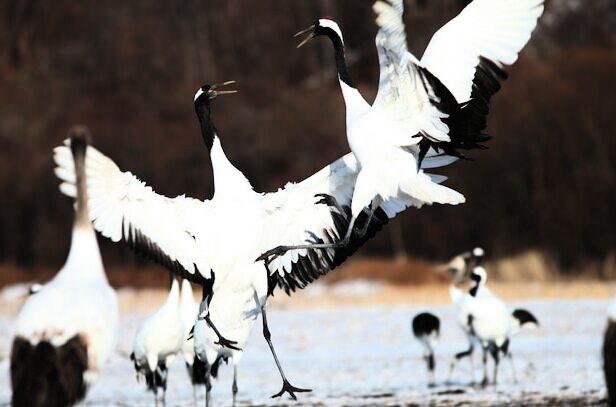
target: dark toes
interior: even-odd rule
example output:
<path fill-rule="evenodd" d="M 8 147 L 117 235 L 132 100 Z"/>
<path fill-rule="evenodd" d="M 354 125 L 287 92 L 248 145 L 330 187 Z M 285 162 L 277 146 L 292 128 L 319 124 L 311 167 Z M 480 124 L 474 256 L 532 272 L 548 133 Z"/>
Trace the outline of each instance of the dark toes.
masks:
<path fill-rule="evenodd" d="M 285 392 L 289 394 L 294 400 L 298 400 L 295 394 L 293 393 L 298 392 L 309 392 L 313 390 L 309 389 L 304 389 L 296 387 L 292 385 L 288 382 L 284 380 L 282 389 L 279 392 L 272 396 L 272 398 L 276 398 L 282 396 Z"/>

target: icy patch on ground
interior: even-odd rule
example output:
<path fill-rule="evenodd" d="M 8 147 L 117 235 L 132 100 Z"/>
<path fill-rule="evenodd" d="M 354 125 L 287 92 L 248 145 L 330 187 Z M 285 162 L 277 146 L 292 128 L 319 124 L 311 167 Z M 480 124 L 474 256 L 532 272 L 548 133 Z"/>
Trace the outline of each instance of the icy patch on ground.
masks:
<path fill-rule="evenodd" d="M 471 386 L 470 364 L 467 360 L 460 363 L 452 378 L 456 383 L 446 384 L 449 360 L 452 355 L 466 347 L 466 340 L 456 323 L 450 306 L 319 310 L 272 310 L 268 315 L 274 343 L 290 381 L 296 386 L 312 388 L 314 392 L 300 394 L 298 403 L 286 398 L 273 400 L 269 397 L 280 389 L 281 382 L 267 345 L 261 336 L 260 320 L 252 333 L 238 373 L 239 405 L 365 406 L 382 405 L 455 405 L 468 402 L 473 405 L 532 404 L 559 405 L 587 405 L 599 403 L 605 396 L 600 357 L 601 341 L 608 301 L 515 302 L 511 307 L 523 307 L 532 311 L 542 324 L 539 329 L 523 333 L 514 338 L 511 347 L 519 381 L 513 384 L 511 369 L 507 361 L 503 362 L 499 371 L 500 384 L 483 389 Z M 152 395 L 146 392 L 144 383 L 137 383 L 128 356 L 135 330 L 143 316 L 125 315 L 121 317 L 121 332 L 116 352 L 88 396 L 87 405 L 145 406 L 153 404 Z M 442 333 L 436 352 L 436 387 L 428 388 L 425 367 L 421 358 L 421 346 L 411 337 L 410 320 L 415 314 L 425 310 L 438 314 L 442 322 Z M 169 374 L 167 405 L 192 406 L 192 390 L 181 358 L 177 358 Z M 222 367 L 220 379 L 214 383 L 213 396 L 214 406 L 231 405 L 232 366 Z M 0 405 L 10 402 L 10 383 L 8 373 L 8 363 L 5 358 L 0 365 Z M 0 337 L 0 347 L 5 355 L 10 346 L 10 334 Z M 10 320 L 0 317 L 0 332 L 10 333 Z M 475 376 L 478 381 L 481 377 L 479 352 L 475 352 Z M 199 404 L 204 404 L 201 388 Z"/>

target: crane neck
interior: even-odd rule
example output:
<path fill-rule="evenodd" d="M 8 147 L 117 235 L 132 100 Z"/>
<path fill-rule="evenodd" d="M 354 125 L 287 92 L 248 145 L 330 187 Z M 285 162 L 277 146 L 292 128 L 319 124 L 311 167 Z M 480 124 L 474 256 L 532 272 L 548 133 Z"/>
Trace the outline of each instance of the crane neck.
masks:
<path fill-rule="evenodd" d="M 76 196 L 76 203 L 74 223 L 74 227 L 82 227 L 88 229 L 93 229 L 89 218 L 86 173 L 85 164 L 87 144 L 86 140 L 79 137 L 71 138 L 71 150 L 75 166 L 76 184 L 77 193 Z"/>
<path fill-rule="evenodd" d="M 99 249 L 95 232 L 89 218 L 88 201 L 85 166 L 87 142 L 83 137 L 72 137 L 70 146 L 75 166 L 76 184 L 77 189 L 75 215 L 72 231 L 71 244 L 66 262 L 62 269 L 58 274 L 56 278 L 75 280 L 96 280 L 107 281 Z"/>
<path fill-rule="evenodd" d="M 347 119 L 353 119 L 355 115 L 363 114 L 366 110 L 370 109 L 370 106 L 363 97 L 352 80 L 348 71 L 348 66 L 345 51 L 344 43 L 340 35 L 334 30 L 328 29 L 325 34 L 329 37 L 333 45 L 334 49 L 335 60 L 338 77 L 339 82 L 345 103 L 347 112 Z"/>
<path fill-rule="evenodd" d="M 202 137 L 209 151 L 212 163 L 215 195 L 222 193 L 234 193 L 238 191 L 243 191 L 247 189 L 252 191 L 252 187 L 247 179 L 241 171 L 234 167 L 227 157 L 222 147 L 218 132 L 211 118 L 211 110 L 209 101 L 196 105 L 195 109 L 200 123 Z"/>
<path fill-rule="evenodd" d="M 352 88 L 356 88 L 352 80 L 348 71 L 348 66 L 345 53 L 345 47 L 342 38 L 336 33 L 330 30 L 329 29 L 327 35 L 332 42 L 334 49 L 335 62 L 339 80 L 343 83 Z"/>
<path fill-rule="evenodd" d="M 73 227 L 70 250 L 66 261 L 62 269 L 56 277 L 60 279 L 79 280 L 98 280 L 107 282 L 107 278 L 105 272 L 97 241 L 96 234 L 89 223 L 90 227 L 77 225 Z"/>
<path fill-rule="evenodd" d="M 210 149 L 211 151 L 214 140 L 217 136 L 217 131 L 210 117 L 211 113 L 211 108 L 208 100 L 206 103 L 200 103 L 195 105 L 195 110 L 200 124 L 201 134 L 205 144 L 209 151 Z"/>

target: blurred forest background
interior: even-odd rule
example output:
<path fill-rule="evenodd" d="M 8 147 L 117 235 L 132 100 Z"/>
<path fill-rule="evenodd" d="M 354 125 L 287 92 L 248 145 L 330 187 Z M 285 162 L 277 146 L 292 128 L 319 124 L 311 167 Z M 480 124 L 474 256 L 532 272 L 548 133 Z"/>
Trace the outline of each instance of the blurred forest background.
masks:
<path fill-rule="evenodd" d="M 343 28 L 352 75 L 369 101 L 375 96 L 378 79 L 378 62 L 373 40 L 376 32 L 370 0 L 134 0 L 85 1 L 3 0 L 0 6 L 0 263 L 6 280 L 11 271 L 32 275 L 61 266 L 68 251 L 72 214 L 70 200 L 58 192 L 50 151 L 65 138 L 68 128 L 74 123 L 86 123 L 93 132 L 95 146 L 168 197 L 184 193 L 204 199 L 212 195 L 211 165 L 201 139 L 193 107 L 194 91 L 203 84 L 237 79 L 239 94 L 218 99 L 213 114 L 229 159 L 248 176 L 257 190 L 273 191 L 288 181 L 300 181 L 348 151 L 344 127 L 344 107 L 335 75 L 331 45 L 321 38 L 296 51 L 293 34 L 325 15 L 335 18 Z M 442 261 L 475 245 L 483 245 L 493 260 L 533 251 L 555 270 L 571 276 L 589 272 L 607 278 L 615 271 L 616 225 L 616 2 L 612 0 L 546 0 L 546 10 L 534 35 L 493 102 L 488 122 L 489 150 L 472 153 L 473 161 L 458 162 L 446 171 L 449 185 L 466 195 L 467 203 L 459 207 L 438 206 L 407 210 L 359 253 L 366 256 L 406 256 L 427 261 Z M 420 56 L 434 31 L 460 11 L 467 0 L 406 0 L 406 19 L 410 49 Z M 111 267 L 143 267 L 151 265 L 120 246 L 100 238 L 105 263 Z"/>

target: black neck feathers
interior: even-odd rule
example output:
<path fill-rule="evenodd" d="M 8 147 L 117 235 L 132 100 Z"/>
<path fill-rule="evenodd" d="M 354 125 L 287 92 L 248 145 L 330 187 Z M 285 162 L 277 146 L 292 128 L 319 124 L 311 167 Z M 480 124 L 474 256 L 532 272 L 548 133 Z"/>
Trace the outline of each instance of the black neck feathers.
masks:
<path fill-rule="evenodd" d="M 87 192 L 85 168 L 86 149 L 90 138 L 88 129 L 84 126 L 74 126 L 69 133 L 70 139 L 70 146 L 74 161 L 75 167 L 77 193 L 76 200 L 76 211 L 75 224 L 89 224 L 89 219 L 87 201 Z"/>
<path fill-rule="evenodd" d="M 474 286 L 470 287 L 469 294 L 474 297 L 476 296 L 478 289 L 482 279 L 481 276 L 474 273 L 471 273 L 470 277 L 473 282 L 474 282 Z"/>
<path fill-rule="evenodd" d="M 347 62 L 346 61 L 345 50 L 343 42 L 339 35 L 331 28 L 321 28 L 322 34 L 328 36 L 332 42 L 334 48 L 336 68 L 340 79 L 342 81 L 349 86 L 355 88 L 355 87 L 348 72 Z"/>
<path fill-rule="evenodd" d="M 211 150 L 216 133 L 216 129 L 212 121 L 210 116 L 211 112 L 209 100 L 207 97 L 200 97 L 195 103 L 195 110 L 199 120 L 201 129 L 201 133 L 204 141 L 208 150 Z"/>

